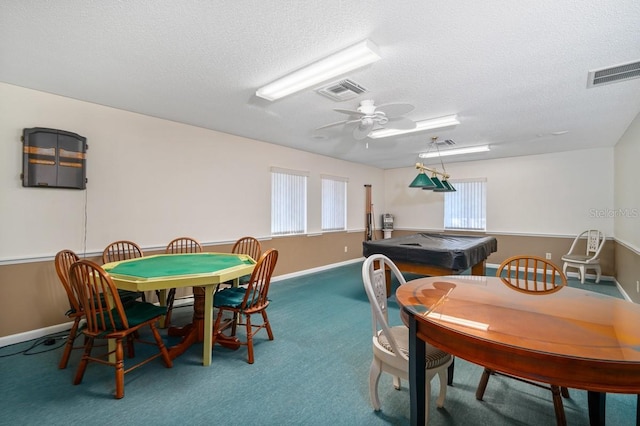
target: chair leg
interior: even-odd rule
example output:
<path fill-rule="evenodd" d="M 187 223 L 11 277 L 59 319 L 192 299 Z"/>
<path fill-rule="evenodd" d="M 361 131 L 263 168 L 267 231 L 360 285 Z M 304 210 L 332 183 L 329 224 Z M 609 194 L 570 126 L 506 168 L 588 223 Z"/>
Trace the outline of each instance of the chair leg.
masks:
<path fill-rule="evenodd" d="M 171 368 L 173 366 L 172 361 L 169 354 L 167 349 L 161 337 L 155 324 L 151 323 L 150 326 L 152 333 L 161 354 L 162 359 L 164 363 L 167 368 Z"/>
<path fill-rule="evenodd" d="M 135 356 L 134 342 L 134 338 L 140 337 L 139 336 L 137 332 L 134 332 L 136 333 L 127 336 L 127 354 L 129 358 L 134 358 Z"/>
<path fill-rule="evenodd" d="M 120 399 L 124 397 L 124 356 L 123 343 L 121 338 L 115 339 L 116 346 L 115 353 L 116 360 L 115 363 L 115 379 L 116 385 L 115 398 Z"/>
<path fill-rule="evenodd" d="M 434 376 L 430 376 L 428 374 L 425 380 L 425 402 L 424 400 L 425 406 L 425 425 L 429 424 L 428 423 L 430 407 L 431 389 L 431 381 L 433 377 Z"/>
<path fill-rule="evenodd" d="M 585 269 L 584 265 L 580 265 L 579 270 L 579 272 L 581 284 L 584 284 L 585 278 Z"/>
<path fill-rule="evenodd" d="M 444 402 L 446 397 L 447 387 L 447 369 L 441 369 L 438 373 L 439 382 L 440 390 L 439 395 L 437 401 L 437 407 L 441 409 L 444 405 Z"/>
<path fill-rule="evenodd" d="M 62 356 L 58 366 L 59 369 L 66 369 L 70 355 L 73 349 L 73 347 L 77 333 L 78 328 L 81 317 L 76 317 L 73 324 L 68 336 Z"/>
<path fill-rule="evenodd" d="M 222 310 L 218 310 L 218 312 L 213 326 L 212 339 L 211 343 L 212 351 L 215 346 L 218 334 L 221 333 L 220 326 L 222 318 L 223 312 Z"/>
<path fill-rule="evenodd" d="M 248 363 L 253 365 L 254 361 L 253 340 L 253 339 L 251 323 L 251 317 L 250 315 L 246 315 L 246 325 L 248 356 Z"/>
<path fill-rule="evenodd" d="M 375 411 L 379 411 L 381 407 L 378 394 L 378 389 L 379 379 L 381 375 L 381 367 L 380 362 L 375 356 L 370 366 L 369 381 L 369 390 L 371 403 Z"/>
<path fill-rule="evenodd" d="M 595 283 L 599 283 L 600 282 L 601 274 L 601 269 L 599 265 L 598 265 L 595 267 L 594 268 L 596 272 L 596 278 Z"/>
<path fill-rule="evenodd" d="M 394 376 L 393 379 L 393 385 L 396 390 L 400 390 L 401 388 L 401 381 L 400 377 L 396 376 Z"/>
<path fill-rule="evenodd" d="M 490 369 L 485 368 L 481 377 L 478 387 L 476 391 L 476 399 L 478 400 L 482 400 L 488 383 L 489 378 L 492 372 Z"/>
<path fill-rule="evenodd" d="M 566 419 L 564 411 L 560 388 L 555 385 L 551 385 L 551 389 L 553 397 L 553 400 L 556 417 L 557 425 L 560 426 L 566 426 Z"/>
<path fill-rule="evenodd" d="M 274 340 L 274 337 L 272 331 L 267 315 L 266 310 L 264 310 L 260 313 L 262 314 L 263 322 L 267 331 L 269 339 L 270 340 Z"/>
<path fill-rule="evenodd" d="M 90 357 L 91 353 L 94 343 L 94 339 L 87 337 L 86 340 L 83 354 L 80 362 L 77 369 L 73 382 L 74 385 L 77 385 L 81 383 L 88 363 L 88 358 Z"/>
<path fill-rule="evenodd" d="M 569 392 L 567 388 L 563 386 L 563 387 L 560 388 L 562 397 L 566 398 L 570 398 Z"/>

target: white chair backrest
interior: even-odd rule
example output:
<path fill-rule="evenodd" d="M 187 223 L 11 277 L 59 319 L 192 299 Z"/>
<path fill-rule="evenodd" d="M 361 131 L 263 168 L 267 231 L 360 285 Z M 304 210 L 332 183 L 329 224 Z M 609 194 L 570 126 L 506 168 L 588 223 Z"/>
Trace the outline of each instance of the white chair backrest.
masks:
<path fill-rule="evenodd" d="M 385 267 L 388 267 L 401 285 L 406 283 L 405 279 L 395 264 L 387 257 L 381 254 L 370 255 L 364 262 L 362 269 L 362 276 L 365 290 L 371 305 L 372 313 L 372 332 L 375 337 L 381 329 L 387 338 L 395 354 L 400 353 L 392 333 L 388 324 L 388 313 L 386 284 L 385 277 Z"/>
<path fill-rule="evenodd" d="M 578 235 L 575 239 L 570 249 L 571 254 L 580 239 L 586 236 L 586 255 L 596 259 L 599 255 L 606 240 L 604 233 L 598 230 L 587 230 Z"/>

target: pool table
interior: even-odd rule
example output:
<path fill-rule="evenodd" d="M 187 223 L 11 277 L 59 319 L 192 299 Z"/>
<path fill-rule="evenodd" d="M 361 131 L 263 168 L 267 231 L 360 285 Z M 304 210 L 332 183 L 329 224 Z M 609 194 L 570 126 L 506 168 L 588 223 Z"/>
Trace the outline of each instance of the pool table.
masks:
<path fill-rule="evenodd" d="M 471 268 L 471 275 L 485 275 L 485 261 L 490 254 L 497 251 L 497 241 L 495 237 L 429 233 L 417 233 L 401 237 L 363 242 L 363 255 L 367 257 L 373 254 L 383 254 L 390 258 L 398 267 L 400 271 L 430 276 L 439 276 L 459 274 Z M 390 271 L 387 271 L 387 294 L 391 294 L 391 287 Z"/>

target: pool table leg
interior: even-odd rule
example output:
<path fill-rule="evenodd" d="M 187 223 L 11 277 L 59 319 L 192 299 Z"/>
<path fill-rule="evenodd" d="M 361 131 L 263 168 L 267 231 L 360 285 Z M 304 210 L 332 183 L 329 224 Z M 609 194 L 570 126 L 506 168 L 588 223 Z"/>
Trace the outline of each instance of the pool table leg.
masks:
<path fill-rule="evenodd" d="M 471 273 L 472 275 L 477 276 L 482 276 L 486 275 L 486 267 L 485 262 L 484 260 L 472 266 Z"/>

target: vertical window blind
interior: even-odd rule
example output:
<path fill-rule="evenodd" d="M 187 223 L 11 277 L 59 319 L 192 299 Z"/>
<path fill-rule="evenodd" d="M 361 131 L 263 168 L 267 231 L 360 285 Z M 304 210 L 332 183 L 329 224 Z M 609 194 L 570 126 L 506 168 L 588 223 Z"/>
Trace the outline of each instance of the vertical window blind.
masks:
<path fill-rule="evenodd" d="M 444 225 L 445 229 L 486 230 L 486 179 L 471 179 L 467 180 L 453 180 L 451 181 L 456 190 L 455 192 L 444 192 Z"/>
<path fill-rule="evenodd" d="M 347 179 L 345 178 L 321 175 L 322 197 L 321 201 L 322 209 L 321 227 L 322 231 L 334 231 L 346 229 L 346 195 Z"/>
<path fill-rule="evenodd" d="M 303 234 L 307 232 L 307 179 L 308 173 L 304 172 L 275 168 L 271 168 L 272 179 L 271 220 L 271 235 Z"/>

